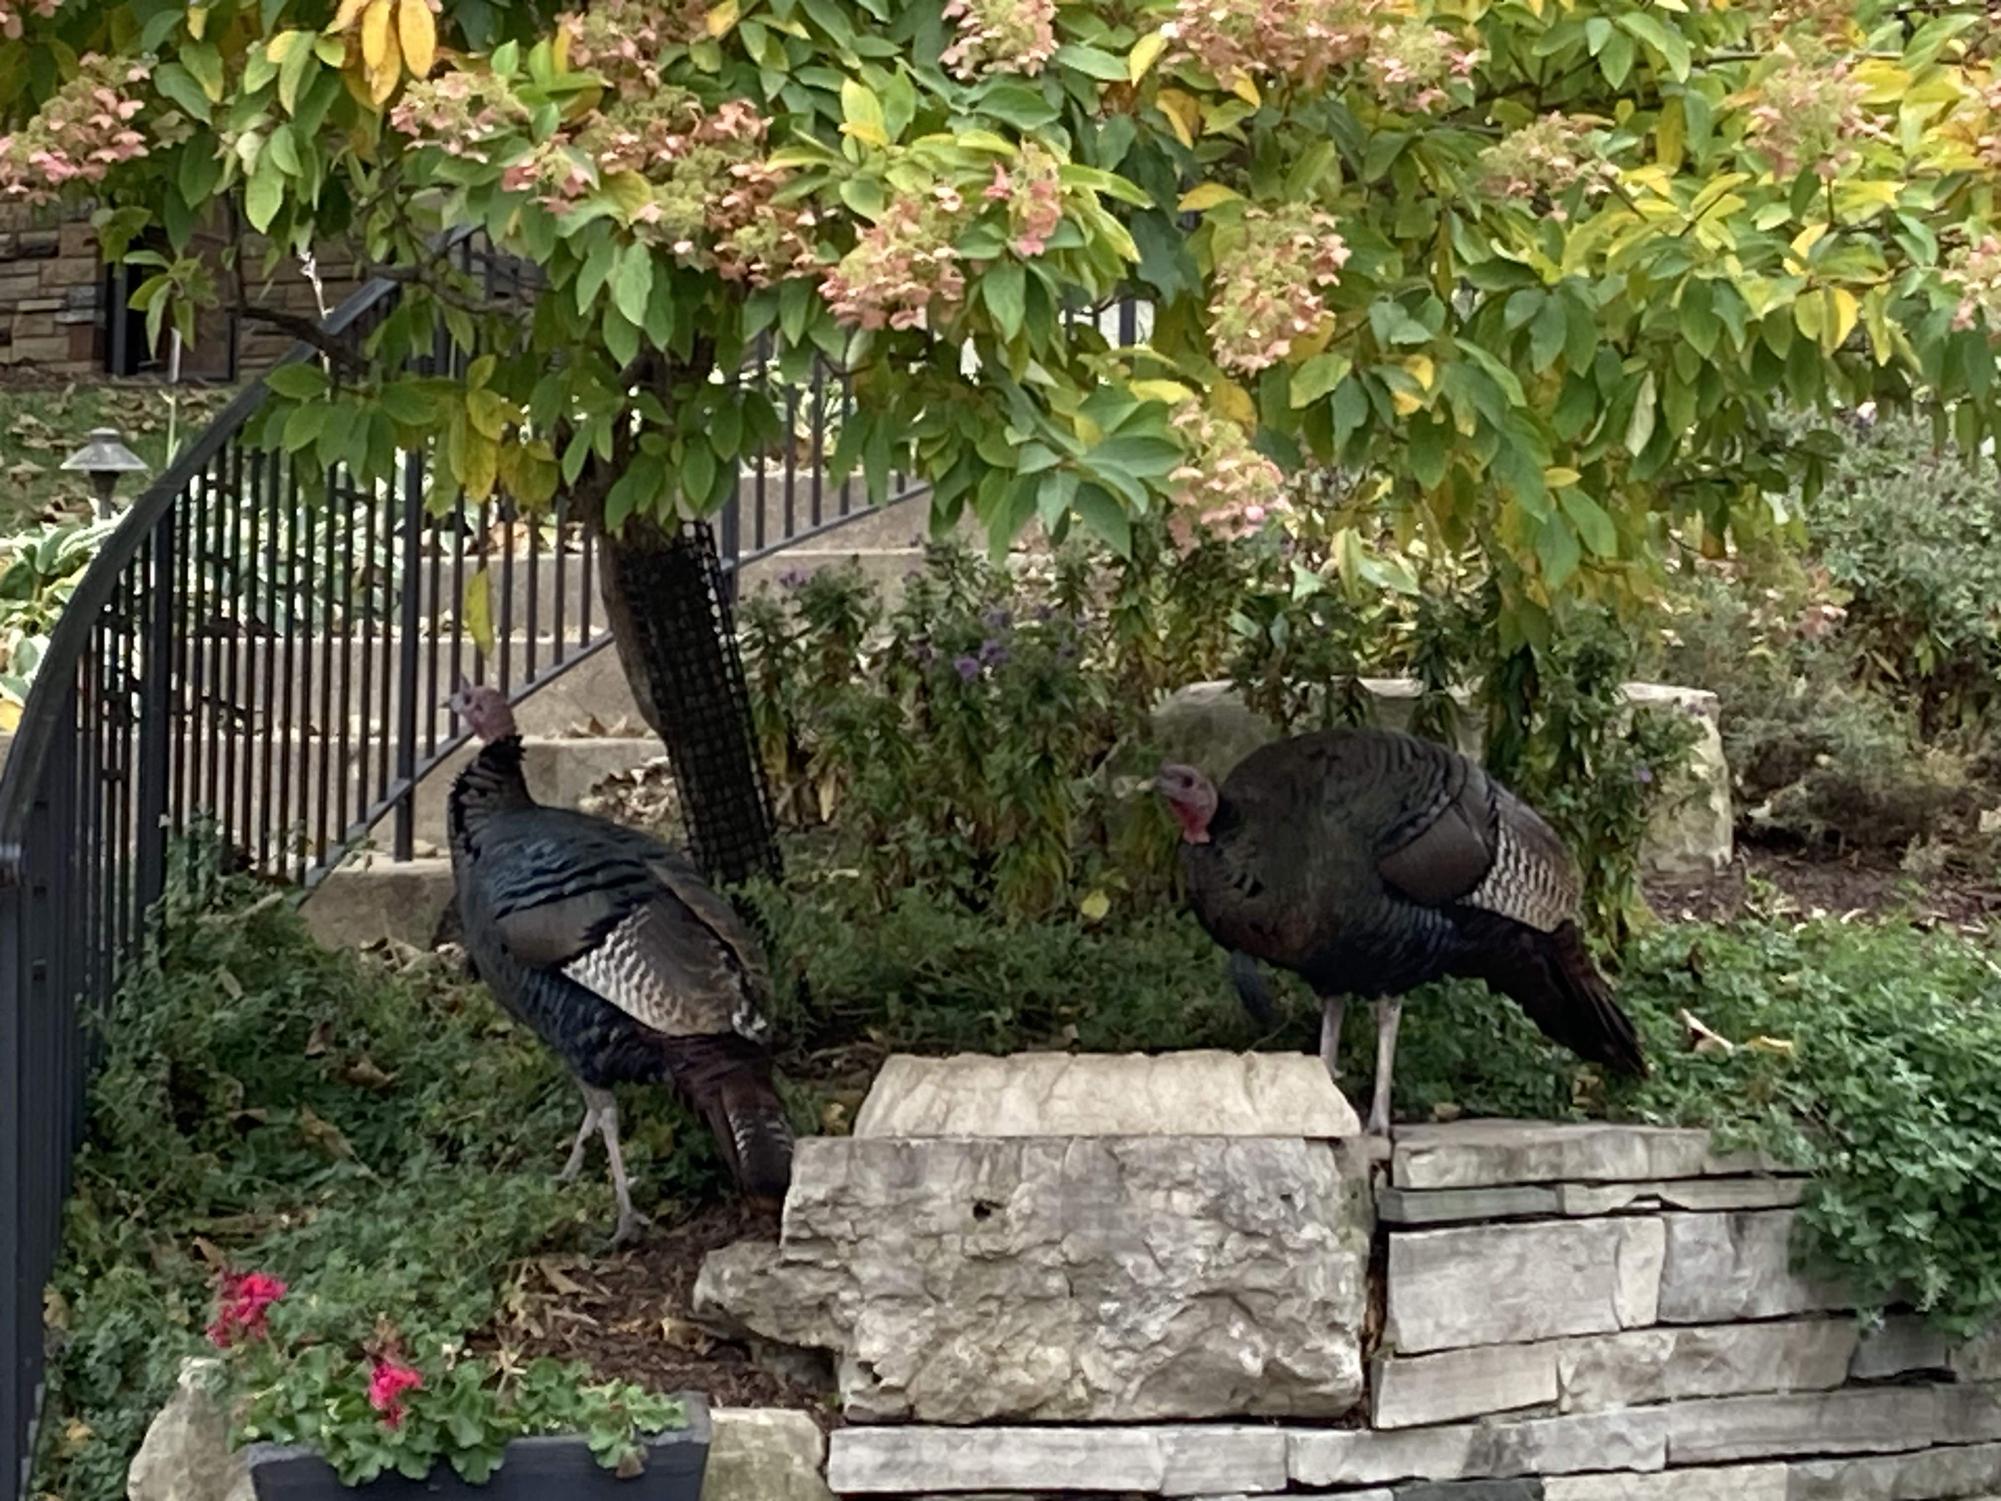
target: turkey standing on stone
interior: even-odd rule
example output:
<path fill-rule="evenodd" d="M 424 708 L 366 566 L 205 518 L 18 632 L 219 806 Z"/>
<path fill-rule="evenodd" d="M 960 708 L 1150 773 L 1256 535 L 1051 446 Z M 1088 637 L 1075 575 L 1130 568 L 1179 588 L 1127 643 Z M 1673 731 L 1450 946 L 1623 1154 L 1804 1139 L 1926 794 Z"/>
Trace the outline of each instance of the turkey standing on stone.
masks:
<path fill-rule="evenodd" d="M 594 1129 L 603 1134 L 619 1211 L 617 1241 L 629 1240 L 642 1222 L 631 1204 L 611 1086 L 621 1082 L 671 1082 L 708 1121 L 737 1184 L 753 1197 L 782 1198 L 788 1185 L 793 1141 L 761 1041 L 769 982 L 757 946 L 731 907 L 704 883 L 685 857 L 649 836 L 597 817 L 535 803 L 524 782 L 521 741 L 506 699 L 492 687 L 474 686 L 455 691 L 449 705 L 485 744 L 452 786 L 448 808 L 451 854 L 466 946 L 478 972 L 504 1007 L 560 1055 L 581 1084 L 587 1108 L 561 1179 L 575 1177 Z"/>
<path fill-rule="evenodd" d="M 1378 1049 L 1370 1133 L 1387 1133 L 1394 1050 L 1403 992 L 1444 975 L 1475 977 L 1515 1000 L 1545 1034 L 1585 1058 L 1637 1076 L 1647 1072 L 1638 1037 L 1589 957 L 1575 920 L 1580 881 L 1569 855 L 1546 821 L 1466 758 L 1438 744 L 1386 730 L 1333 730 L 1262 746 L 1227 775 L 1220 792 L 1204 774 L 1188 766 L 1164 765 L 1154 783 L 1183 829 L 1182 864 L 1194 912 L 1209 934 L 1232 952 L 1232 970 L 1247 1001 L 1256 1009 L 1254 956 L 1300 974 L 1323 1000 L 1321 1056 L 1338 1079 L 1337 1051 L 1346 996 L 1371 997 L 1377 1005 Z"/>

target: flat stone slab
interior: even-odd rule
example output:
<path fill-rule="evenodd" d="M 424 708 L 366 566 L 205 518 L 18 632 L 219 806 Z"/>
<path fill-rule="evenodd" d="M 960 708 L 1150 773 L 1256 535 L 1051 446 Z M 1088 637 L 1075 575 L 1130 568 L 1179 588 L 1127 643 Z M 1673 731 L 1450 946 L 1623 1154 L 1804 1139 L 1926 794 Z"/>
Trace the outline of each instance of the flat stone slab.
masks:
<path fill-rule="evenodd" d="M 1335 1417 L 1354 1409 L 1363 1395 L 1359 1335 L 1365 1316 L 1372 1223 L 1366 1175 L 1346 1171 L 1340 1149 L 1300 1138 L 1160 1137 L 1155 1138 L 936 1140 L 808 1138 L 799 1143 L 780 1243 L 729 1246 L 706 1259 L 694 1293 L 697 1310 L 785 1344 L 835 1351 L 844 1412 L 853 1422 L 1127 1422 L 1184 1418 Z"/>
<path fill-rule="evenodd" d="M 1285 1490 L 1288 1479 L 1286 1433 L 1279 1428 L 1220 1424 L 1123 1428 L 1033 1427 L 953 1429 L 849 1427 L 832 1435 L 827 1481 L 842 1495 L 1038 1491 L 1119 1491 L 1178 1497 L 1269 1494 Z"/>
<path fill-rule="evenodd" d="M 1460 1189 L 1548 1183 L 1632 1183 L 1779 1172 L 1778 1164 L 1757 1153 L 1715 1153 L 1707 1131 L 1644 1126 L 1503 1120 L 1472 1120 L 1400 1128 L 1396 1134 L 1391 1178 L 1396 1189 Z"/>
<path fill-rule="evenodd" d="M 1490 1479 L 1612 1471 L 1657 1471 L 1665 1466 L 1667 1451 L 1667 1410 L 1639 1409 L 1617 1412 L 1398 1430 L 1290 1431 L 1289 1464 L 1295 1486 L 1367 1486 L 1431 1480 Z"/>
<path fill-rule="evenodd" d="M 1967 1391 L 1979 1395 L 1984 1389 L 1943 1386 L 1886 1386 L 1784 1396 L 1728 1397 L 1678 1404 L 1659 1410 L 1667 1414 L 1669 1459 L 1677 1466 L 1806 1455 L 1888 1454 L 2001 1437 L 2001 1409 L 1990 1405 L 1984 1416 L 1965 1407 Z"/>
<path fill-rule="evenodd" d="M 1488 1223 L 1498 1220 L 1563 1217 L 1599 1217 L 1617 1213 L 1651 1213 L 1666 1209 L 1709 1211 L 1745 1210 L 1797 1206 L 1806 1192 L 1805 1178 L 1743 1177 L 1620 1183 L 1566 1183 L 1432 1190 L 1380 1189 L 1377 1215 L 1386 1223 L 1412 1225 Z"/>
<path fill-rule="evenodd" d="M 999 1056 L 964 1054 L 937 1059 L 898 1054 L 885 1061 L 855 1121 L 856 1138 L 977 1138 L 1201 1136 L 1339 1139 L 1360 1135 L 1359 1118 L 1315 1056 L 1293 1053 L 1238 1053 L 1200 1050 L 1159 1055 L 1027 1053 Z"/>
<path fill-rule="evenodd" d="M 1794 1268 L 1792 1250 L 1796 1215 L 1791 1209 L 1710 1214 L 1665 1214 L 1666 1248 L 1657 1312 L 1662 1323 L 1714 1323 L 1770 1318 L 1853 1306 L 1851 1297 L 1837 1283 L 1803 1274 Z"/>
<path fill-rule="evenodd" d="M 1477 1345 L 1508 1344 L 1642 1327 L 1655 1323 L 1665 1234 L 1658 1218 L 1633 1217 L 1393 1232 L 1390 1236 L 1385 1344 L 1394 1353 L 1409 1354 Z"/>
<path fill-rule="evenodd" d="M 1671 1471 L 1650 1475 L 1597 1475 L 1549 1478 L 1543 1485 L 1543 1501 L 1789 1501 L 1787 1467 L 1779 1464 Z"/>

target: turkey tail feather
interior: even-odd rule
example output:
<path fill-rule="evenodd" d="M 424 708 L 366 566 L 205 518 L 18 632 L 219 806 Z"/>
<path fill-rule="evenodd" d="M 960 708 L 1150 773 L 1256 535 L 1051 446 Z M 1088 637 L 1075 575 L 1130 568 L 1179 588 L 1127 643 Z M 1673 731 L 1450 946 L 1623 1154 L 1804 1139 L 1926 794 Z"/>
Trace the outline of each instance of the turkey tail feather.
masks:
<path fill-rule="evenodd" d="M 1615 999 L 1587 950 L 1575 922 L 1567 922 L 1547 934 L 1504 919 L 1483 914 L 1472 937 L 1474 956 L 1462 972 L 1479 977 L 1517 1002 L 1543 1034 L 1583 1058 L 1632 1077 L 1645 1077 L 1649 1071 L 1636 1029 Z"/>
<path fill-rule="evenodd" d="M 734 1180 L 746 1195 L 782 1199 L 789 1188 L 794 1138 L 782 1103 L 773 1084 L 769 1058 L 758 1047 L 733 1034 L 707 1036 L 674 1038 L 668 1044 L 668 1062 L 676 1087 L 708 1123 Z"/>

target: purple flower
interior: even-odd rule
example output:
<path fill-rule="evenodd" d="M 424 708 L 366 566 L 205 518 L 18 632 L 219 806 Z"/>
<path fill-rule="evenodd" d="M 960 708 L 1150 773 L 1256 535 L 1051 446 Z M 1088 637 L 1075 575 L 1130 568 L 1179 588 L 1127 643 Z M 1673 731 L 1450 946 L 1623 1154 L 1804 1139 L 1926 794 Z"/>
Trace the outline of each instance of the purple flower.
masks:
<path fill-rule="evenodd" d="M 1009 654 L 1005 643 L 995 638 L 990 638 L 982 642 L 979 652 L 979 661 L 982 665 L 997 666 L 1007 662 Z"/>
<path fill-rule="evenodd" d="M 1653 770 L 1648 766 L 1642 765 L 1637 767 L 1634 773 L 1635 780 L 1641 785 L 1650 785 L 1654 779 Z"/>
<path fill-rule="evenodd" d="M 937 653 L 935 648 L 928 640 L 920 638 L 912 642 L 911 647 L 912 654 L 919 665 L 928 666 L 935 660 Z"/>
<path fill-rule="evenodd" d="M 982 616 L 982 621 L 988 632 L 997 632 L 1005 630 L 1011 625 L 1012 619 L 1011 613 L 1007 609 L 996 606 L 985 611 Z"/>
<path fill-rule="evenodd" d="M 961 656 L 954 660 L 954 668 L 963 681 L 970 682 L 979 675 L 981 668 L 980 662 L 972 656 Z"/>
<path fill-rule="evenodd" d="M 1039 623 L 1046 623 L 1052 619 L 1055 613 L 1054 606 L 1045 602 L 1036 605 L 1033 612 L 1034 619 Z"/>
<path fill-rule="evenodd" d="M 802 569 L 795 567 L 782 572 L 777 581 L 781 588 L 788 591 L 795 591 L 804 587 L 810 576 Z"/>

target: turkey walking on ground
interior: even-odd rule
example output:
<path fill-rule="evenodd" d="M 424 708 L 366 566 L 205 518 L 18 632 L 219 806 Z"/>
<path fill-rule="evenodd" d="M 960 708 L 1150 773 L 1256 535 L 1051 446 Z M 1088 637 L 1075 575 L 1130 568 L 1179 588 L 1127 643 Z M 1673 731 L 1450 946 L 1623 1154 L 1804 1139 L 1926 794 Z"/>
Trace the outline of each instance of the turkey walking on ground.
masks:
<path fill-rule="evenodd" d="M 490 687 L 458 689 L 449 704 L 485 744 L 456 780 L 447 805 L 451 854 L 466 948 L 480 975 L 502 1005 L 562 1058 L 581 1085 L 587 1107 L 561 1178 L 575 1177 L 593 1132 L 603 1135 L 619 1211 L 617 1241 L 630 1240 L 642 1222 L 631 1204 L 611 1086 L 618 1083 L 671 1083 L 706 1120 L 739 1187 L 752 1197 L 782 1199 L 789 1181 L 793 1142 L 762 1040 L 769 983 L 758 946 L 729 904 L 705 883 L 685 857 L 657 840 L 604 819 L 535 803 L 524 781 L 522 744 L 505 697 Z"/>
<path fill-rule="evenodd" d="M 1647 1072 L 1638 1036 L 1588 955 L 1576 921 L 1579 875 L 1560 839 L 1539 815 L 1464 757 L 1438 744 L 1386 730 L 1333 730 L 1277 741 L 1249 755 L 1217 787 L 1194 767 L 1166 765 L 1154 782 L 1182 828 L 1182 864 L 1193 910 L 1207 932 L 1232 953 L 1231 970 L 1248 1005 L 1264 1010 L 1253 958 L 1299 973 L 1323 1000 L 1321 1055 L 1337 1079 L 1339 1037 L 1347 996 L 1376 1001 L 1379 1046 L 1369 1132 L 1387 1133 L 1395 1044 L 1403 993 L 1444 975 L 1477 978 L 1516 1001 L 1545 1034 L 1582 1057 L 1634 1076 Z"/>

